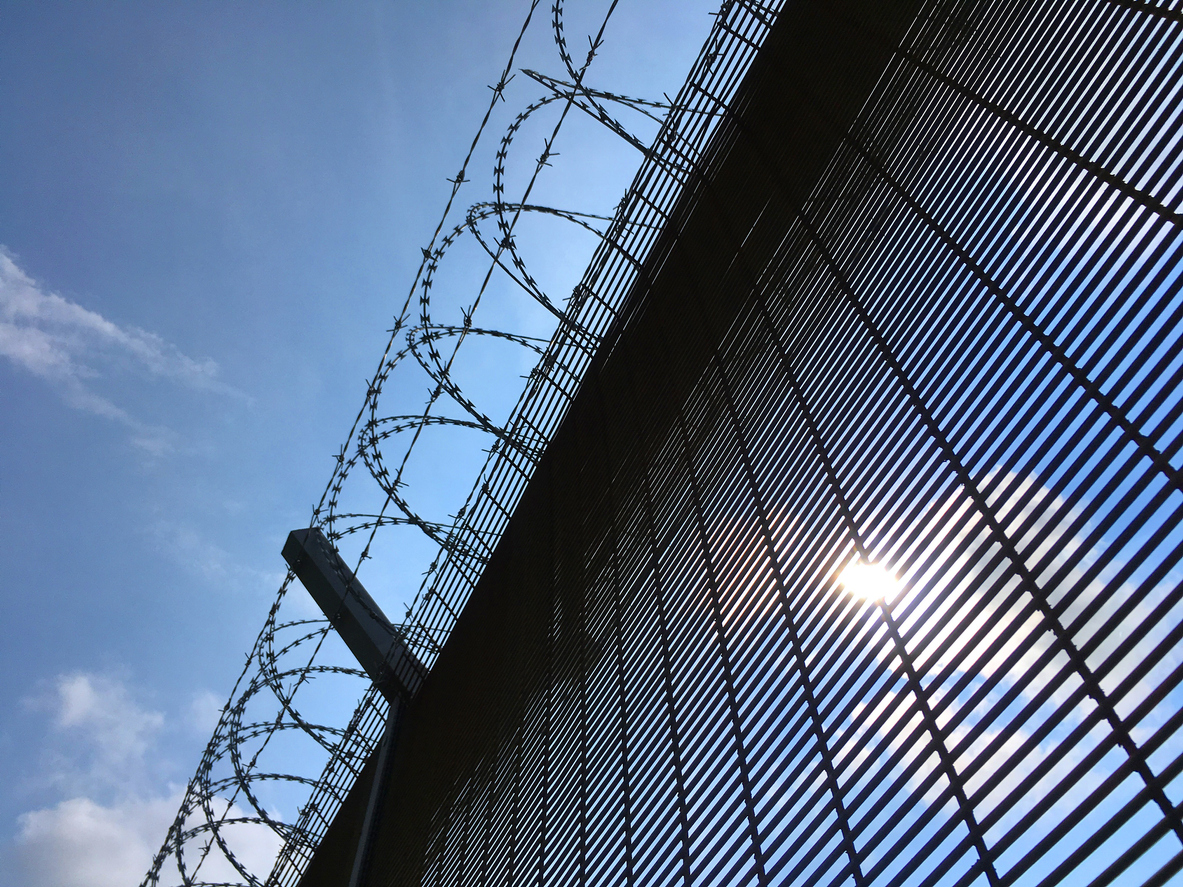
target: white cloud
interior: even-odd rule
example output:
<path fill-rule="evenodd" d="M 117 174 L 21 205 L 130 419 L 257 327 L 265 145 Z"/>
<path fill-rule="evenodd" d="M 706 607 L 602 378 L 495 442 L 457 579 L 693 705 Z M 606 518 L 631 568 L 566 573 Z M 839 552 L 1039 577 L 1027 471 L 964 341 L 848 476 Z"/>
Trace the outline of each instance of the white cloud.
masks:
<path fill-rule="evenodd" d="M 197 693 L 191 701 L 188 714 L 189 725 L 197 732 L 206 735 L 211 735 L 216 727 L 221 716 L 224 699 L 208 690 L 204 690 Z"/>
<path fill-rule="evenodd" d="M 261 881 L 265 881 L 284 842 L 273 829 L 263 823 L 251 821 L 241 822 L 237 820 L 248 815 L 242 808 L 221 798 L 215 798 L 210 805 L 213 819 L 220 824 L 219 833 L 239 865 Z M 242 884 L 247 881 L 212 838 L 211 832 L 205 830 L 186 842 L 185 864 L 187 877 L 204 883 Z M 183 883 L 174 858 L 161 871 L 161 884 L 178 884 Z M 191 832 L 203 821 L 205 814 L 200 810 L 184 822 L 186 831 Z M 203 847 L 208 844 L 210 848 L 208 853 L 203 855 Z"/>
<path fill-rule="evenodd" d="M 56 718 L 57 727 L 64 729 L 72 728 L 89 730 L 95 741 L 106 757 L 120 761 L 141 757 L 147 749 L 152 737 L 163 726 L 164 720 L 162 713 L 145 710 L 133 701 L 126 687 L 111 678 L 83 673 L 61 676 L 57 683 L 57 692 L 60 704 Z"/>
<path fill-rule="evenodd" d="M 1035 672 L 1037 661 L 1057 644 L 1028 594 L 1022 592 L 1011 606 L 1005 603 L 1018 582 L 1012 575 L 1000 594 L 989 590 L 1009 572 L 1009 564 L 981 521 L 970 521 L 957 532 L 948 531 L 971 506 L 967 496 L 953 496 L 939 508 L 925 530 L 936 548 L 952 553 L 965 546 L 962 554 L 936 562 L 929 572 L 934 576 L 953 576 L 964 571 L 964 577 L 957 585 L 940 578 L 936 590 L 924 591 L 921 583 L 914 583 L 906 596 L 892 606 L 896 611 L 925 595 L 913 618 L 938 628 L 924 645 L 910 651 L 931 675 L 953 663 L 971 661 L 990 644 L 1000 642 L 999 650 L 974 669 L 985 678 L 1003 672 L 1007 684 L 1016 685 Z M 1110 588 L 1110 578 L 1125 565 L 1117 560 L 1086 582 L 1085 577 L 1101 556 L 1089 547 L 1085 537 L 1091 527 L 1071 532 L 1081 513 L 1032 478 L 1009 474 L 987 476 L 985 486 L 994 485 L 989 503 L 1026 564 L 1043 564 L 1034 578 L 1054 606 L 1063 606 L 1058 620 L 1064 628 L 1073 627 L 1072 639 L 1078 648 L 1084 645 L 1138 593 L 1129 582 Z M 1154 623 L 1146 634 L 1121 661 L 1109 662 L 1131 630 L 1151 623 L 1151 614 L 1174 581 L 1170 576 L 1134 606 L 1118 626 L 1103 633 L 1086 659 L 1090 669 L 1109 668 L 1101 684 L 1110 693 L 1137 664 L 1147 660 L 1174 626 L 1167 622 Z M 1144 699 L 1156 684 L 1180 662 L 1179 654 L 1170 652 L 1122 700 L 1127 708 Z M 1037 695 L 1064 664 L 1056 657 L 1021 692 L 1027 700 Z M 982 631 L 982 639 L 971 649 L 968 642 L 954 643 L 938 655 L 929 654 L 951 637 L 972 638 Z M 1052 700 L 1060 704 L 1077 686 L 1073 683 L 1056 688 Z M 947 618 L 951 611 L 978 613 L 970 618 Z M 1078 626 L 1079 618 L 1092 606 L 1096 614 Z M 975 547 L 987 555 L 970 566 Z M 1011 665 L 1003 665 L 1020 647 L 1026 648 Z M 1064 573 L 1053 585 L 1053 576 Z M 981 566 L 993 562 L 992 570 Z"/>
<path fill-rule="evenodd" d="M 98 368 L 130 370 L 137 375 L 167 379 L 187 387 L 243 397 L 241 393 L 217 380 L 218 367 L 214 361 L 191 359 L 158 335 L 133 326 L 121 326 L 46 289 L 17 265 L 9 252 L 0 246 L 0 354 L 16 366 L 52 384 L 69 406 L 127 424 L 135 433 L 133 443 L 155 455 L 171 448 L 168 432 L 142 424 L 93 387 L 105 374 Z"/>
<path fill-rule="evenodd" d="M 127 887 L 141 882 L 175 817 L 184 793 L 178 790 L 169 795 L 144 799 L 134 798 L 103 806 L 83 796 L 63 801 L 55 806 L 23 814 L 20 818 L 15 857 L 26 887 Z M 227 824 L 222 833 L 241 865 L 261 879 L 269 872 L 283 843 L 273 830 L 259 823 Z M 197 870 L 199 881 L 214 883 L 237 883 L 245 880 L 215 847 Z M 215 802 L 215 815 L 231 820 L 243 815 L 243 810 L 220 799 Z M 180 881 L 176 872 L 163 871 L 162 883 L 168 884 Z M 193 846 L 188 857 L 189 866 L 197 866 L 201 853 Z"/>
<path fill-rule="evenodd" d="M 150 753 L 165 725 L 164 714 L 140 706 L 122 682 L 111 676 L 76 672 L 59 676 L 48 691 L 26 701 L 27 708 L 49 712 L 52 732 L 43 749 L 43 782 L 66 794 L 125 792 L 143 788 L 147 773 L 158 769 Z"/>
<path fill-rule="evenodd" d="M 20 816 L 15 857 L 26 887 L 127 887 L 141 882 L 176 813 L 181 798 L 178 793 L 172 796 L 144 800 L 136 798 L 104 806 L 84 797 L 71 798 L 49 808 L 29 812 Z"/>
<path fill-rule="evenodd" d="M 1068 660 L 1026 591 L 1020 591 L 1006 559 L 963 490 L 935 502 L 921 523 L 874 529 L 877 540 L 914 539 L 911 548 L 881 552 L 878 561 L 887 574 L 913 565 L 886 603 L 906 639 L 907 651 L 927 692 L 957 771 L 965 780 L 980 820 L 997 813 L 989 834 L 992 842 L 1047 798 L 1054 798 L 1042 823 L 1064 816 L 1114 772 L 1114 757 L 1101 759 L 1083 774 L 1073 772 L 1108 735 L 1104 722 L 1066 741 L 1096 706 L 1087 695 L 1068 711 L 1060 710 L 1081 680 L 1058 675 Z M 1178 645 L 1164 652 L 1165 640 L 1178 623 L 1180 607 L 1164 616 L 1154 611 L 1181 579 L 1174 571 L 1149 590 L 1113 580 L 1126 566 L 1119 556 L 1089 575 L 1106 554 L 1104 541 L 1092 548 L 1092 527 L 1080 520 L 1081 512 L 1033 477 L 998 471 L 983 479 L 991 508 L 1054 606 L 1078 649 L 1094 641 L 1085 661 L 1112 695 L 1138 665 L 1153 663 L 1147 674 L 1127 686 L 1114 704 L 1123 717 L 1169 679 L 1183 657 Z M 909 779 L 914 790 L 940 767 L 904 680 L 902 663 L 887 635 L 880 604 L 853 596 L 870 628 L 859 644 L 873 649 L 897 685 L 884 689 L 874 705 L 848 698 L 852 711 L 836 729 L 831 746 L 840 772 L 851 775 L 868 759 L 901 753 L 900 770 L 927 750 L 928 756 Z M 710 536 L 715 567 L 725 579 L 721 610 L 728 637 L 739 650 L 764 619 L 784 619 L 767 572 L 751 567 L 767 546 L 761 526 L 751 517 L 720 522 Z M 813 541 L 809 529 L 784 510 L 773 513 L 769 529 L 785 563 Z M 1140 719 L 1133 733 L 1137 741 L 1158 728 L 1176 707 L 1170 699 Z M 1013 723 L 1017 711 L 1031 702 L 1055 678 L 1057 687 L 1023 724 Z M 851 795 L 884 778 L 876 767 L 870 767 Z M 947 784 L 939 774 L 923 796 L 933 804 Z M 1157 754 L 1167 761 L 1183 747 L 1183 740 L 1171 739 Z M 989 679 L 995 688 L 970 708 L 972 695 Z M 1145 632 L 1120 658 L 1117 649 L 1135 630 Z M 974 680 L 953 699 L 951 685 L 969 673 Z M 1031 741 L 1050 716 L 1064 714 L 1064 720 Z M 1000 698 L 1015 687 L 1019 698 L 1003 709 Z M 938 685 L 937 677 L 948 668 L 954 678 Z M 1024 795 L 1013 796 L 1016 787 L 1029 779 Z M 1038 662 L 1046 653 L 1050 661 L 1040 670 Z"/>
<path fill-rule="evenodd" d="M 28 708 L 48 713 L 50 730 L 41 785 L 64 799 L 19 815 L 12 857 L 25 887 L 103 887 L 141 882 L 180 808 L 184 791 L 155 777 L 165 769 L 160 741 L 170 725 L 164 714 L 140 704 L 128 684 L 110 675 L 77 672 L 60 676 L 48 689 L 26 703 Z M 211 800 L 214 820 L 227 822 L 220 831 L 238 860 L 251 872 L 265 878 L 283 842 L 269 826 L 253 822 L 233 822 L 250 814 L 222 797 Z M 205 734 L 216 723 L 220 702 L 211 692 L 197 692 L 178 724 Z M 239 883 L 244 881 L 216 845 L 200 868 L 201 881 Z M 188 865 L 195 866 L 208 833 L 189 845 Z M 186 821 L 186 829 L 198 826 L 205 813 L 199 810 Z M 181 880 L 175 873 L 165 872 L 163 884 Z"/>
<path fill-rule="evenodd" d="M 1082 775 L 1073 772 L 1108 734 L 1104 722 L 1077 736 L 1071 748 L 1062 744 L 1096 705 L 1086 696 L 1067 712 L 1060 711 L 1081 680 L 1061 677 L 1068 660 L 1025 591 L 1014 595 L 1017 579 L 1001 582 L 1010 567 L 981 522 L 971 520 L 954 530 L 973 505 L 960 493 L 939 504 L 917 536 L 924 540 L 909 556 L 917 564 L 934 555 L 925 575 L 914 573 L 907 591 L 888 606 L 912 631 L 907 650 L 938 709 L 937 718 L 958 773 L 968 774 L 966 789 L 971 797 L 993 786 L 975 801 L 978 819 L 988 818 L 1003 802 L 1010 805 L 994 824 L 988 837 L 995 840 L 1072 777 L 1067 792 L 1052 803 L 1046 818 L 1062 817 L 1113 773 L 1112 761 L 1098 762 Z M 1125 712 L 1147 697 L 1181 661 L 1177 649 L 1161 654 L 1161 644 L 1174 626 L 1177 614 L 1154 622 L 1153 610 L 1179 578 L 1172 574 L 1134 605 L 1138 589 L 1128 582 L 1114 585 L 1111 580 L 1125 564 L 1116 559 L 1086 582 L 1085 576 L 1103 555 L 1086 541 L 1091 528 L 1079 521 L 1080 512 L 1031 477 L 1000 473 L 986 478 L 990 504 L 1026 564 L 1041 564 L 1033 579 L 1061 609 L 1059 619 L 1078 648 L 1113 620 L 1085 659 L 1092 670 L 1109 669 L 1100 683 L 1111 694 L 1139 662 L 1154 661 L 1154 667 L 1115 704 Z M 924 732 L 908 691 L 886 691 L 873 710 L 858 704 L 836 740 L 854 765 L 870 754 L 873 746 L 904 750 L 909 761 L 926 743 L 912 745 Z M 998 679 L 998 687 L 969 710 L 967 694 L 948 699 L 949 684 L 937 687 L 935 677 L 950 666 L 956 676 L 972 672 L 977 679 Z M 1027 722 L 1013 725 L 1014 704 L 1005 712 L 998 710 L 1001 693 L 1018 686 L 1022 705 L 1036 698 L 1054 678 L 1058 685 Z M 901 663 L 892 645 L 881 645 L 877 654 L 902 679 Z M 1121 660 L 1115 659 L 1119 643 L 1143 626 L 1148 631 Z M 1049 716 L 1067 714 L 1035 744 L 1029 740 Z M 925 781 L 939 764 L 932 755 L 912 778 L 913 784 Z M 1157 710 L 1140 721 L 1140 734 L 1162 724 Z M 1018 798 L 1013 791 L 1042 767 L 1048 768 Z M 925 795 L 932 804 L 945 784 L 942 777 Z M 974 548 L 987 554 L 971 565 Z M 1097 613 L 1076 626 L 1089 607 Z M 1118 621 L 1115 615 L 1127 604 L 1130 612 Z M 999 650 L 987 656 L 983 651 L 997 642 Z M 1037 661 L 1047 654 L 1048 662 L 1040 669 Z M 1002 732 L 1016 727 L 1004 740 Z M 971 741 L 972 730 L 983 728 Z"/>

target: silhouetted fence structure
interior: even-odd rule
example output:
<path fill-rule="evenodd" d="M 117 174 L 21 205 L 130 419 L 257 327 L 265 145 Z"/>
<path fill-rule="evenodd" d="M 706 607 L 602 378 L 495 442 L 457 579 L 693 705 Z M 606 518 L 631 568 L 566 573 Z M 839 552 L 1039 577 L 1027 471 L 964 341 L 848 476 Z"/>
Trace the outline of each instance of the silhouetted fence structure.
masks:
<path fill-rule="evenodd" d="M 725 90 L 710 48 L 692 74 L 625 201 L 609 234 L 585 285 L 597 298 L 612 279 L 593 350 L 547 426 L 474 587 L 438 600 L 462 612 L 433 647 L 430 618 L 405 640 L 432 669 L 405 712 L 367 866 L 368 883 L 385 885 L 540 884 L 862 885 L 1167 884 L 1183 869 L 1183 584 L 1181 196 L 1183 9 L 1139 0 L 788 0 L 781 6 L 729 3 L 717 26 L 749 55 Z M 302 871 L 301 885 L 348 884 L 373 764 Z"/>

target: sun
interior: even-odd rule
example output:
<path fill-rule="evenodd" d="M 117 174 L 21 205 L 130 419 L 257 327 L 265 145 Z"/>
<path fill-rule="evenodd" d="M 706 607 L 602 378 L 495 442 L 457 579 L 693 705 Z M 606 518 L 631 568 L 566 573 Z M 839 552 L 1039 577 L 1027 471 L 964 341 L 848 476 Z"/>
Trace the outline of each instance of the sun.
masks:
<path fill-rule="evenodd" d="M 898 592 L 900 584 L 898 578 L 884 567 L 876 563 L 863 560 L 855 557 L 839 573 L 837 580 L 849 594 L 860 599 L 873 602 L 883 601 L 890 602 Z"/>

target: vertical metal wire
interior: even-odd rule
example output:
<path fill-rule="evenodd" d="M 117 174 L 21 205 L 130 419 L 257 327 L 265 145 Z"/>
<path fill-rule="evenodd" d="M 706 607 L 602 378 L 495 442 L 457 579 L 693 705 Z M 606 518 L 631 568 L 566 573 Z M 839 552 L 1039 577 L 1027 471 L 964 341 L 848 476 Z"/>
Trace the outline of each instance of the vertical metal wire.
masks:
<path fill-rule="evenodd" d="M 1183 19 L 1174 6 L 1127 0 L 929 0 L 912 5 L 806 0 L 778 12 L 740 3 L 726 30 L 760 52 L 705 145 L 662 144 L 683 192 L 660 212 L 664 224 L 476 590 L 471 619 L 440 659 L 440 683 L 419 701 L 421 724 L 405 766 L 426 774 L 393 810 L 381 883 L 416 884 L 416 857 L 437 873 L 474 838 L 454 823 L 482 821 L 484 847 L 507 846 L 508 865 L 454 871 L 452 882 L 868 885 L 1169 884 L 1183 869 L 1183 490 L 1178 483 L 1183 444 Z M 459 699 L 492 725 L 451 756 L 432 754 Z M 851 569 L 857 562 L 886 584 L 862 597 Z M 715 85 L 700 70 L 688 91 L 710 104 Z M 424 840 L 398 830 L 434 817 Z M 631 198 L 638 212 L 655 212 L 640 192 Z"/>

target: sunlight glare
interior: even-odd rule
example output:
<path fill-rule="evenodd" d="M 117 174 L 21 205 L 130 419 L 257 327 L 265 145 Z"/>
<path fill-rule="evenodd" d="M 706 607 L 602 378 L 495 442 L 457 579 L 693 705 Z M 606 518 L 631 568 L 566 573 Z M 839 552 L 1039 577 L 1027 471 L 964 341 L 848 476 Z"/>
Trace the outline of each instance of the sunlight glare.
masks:
<path fill-rule="evenodd" d="M 881 601 L 890 602 L 899 590 L 899 579 L 881 565 L 855 558 L 844 567 L 838 576 L 838 582 L 854 597 L 873 602 Z"/>

